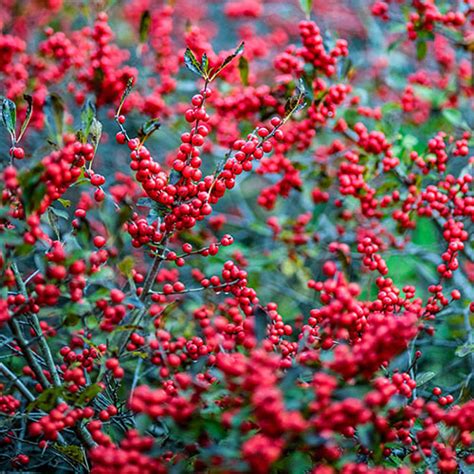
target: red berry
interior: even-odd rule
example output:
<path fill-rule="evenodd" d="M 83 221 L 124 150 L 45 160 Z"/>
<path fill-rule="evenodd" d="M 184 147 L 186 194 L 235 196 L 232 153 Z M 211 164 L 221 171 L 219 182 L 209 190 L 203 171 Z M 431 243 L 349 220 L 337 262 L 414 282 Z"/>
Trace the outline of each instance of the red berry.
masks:
<path fill-rule="evenodd" d="M 93 240 L 94 245 L 99 248 L 103 247 L 106 243 L 106 239 L 102 236 L 95 236 Z"/>

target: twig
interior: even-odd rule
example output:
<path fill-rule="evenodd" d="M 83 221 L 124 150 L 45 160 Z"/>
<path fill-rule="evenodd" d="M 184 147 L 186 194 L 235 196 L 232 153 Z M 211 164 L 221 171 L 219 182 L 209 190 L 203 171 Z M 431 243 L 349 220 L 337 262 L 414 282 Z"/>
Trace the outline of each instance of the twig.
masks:
<path fill-rule="evenodd" d="M 46 364 L 50 372 L 55 386 L 61 386 L 61 380 L 52 356 L 51 351 L 41 328 L 38 317 L 35 313 L 28 313 L 27 317 L 39 339 L 38 340 L 39 345 L 45 359 Z M 14 273 L 18 288 L 23 295 L 28 298 L 26 286 L 15 262 L 12 262 L 11 267 Z"/>
<path fill-rule="evenodd" d="M 0 372 L 14 384 L 19 391 L 29 402 L 32 402 L 36 399 L 33 395 L 20 379 L 12 372 L 2 363 L 0 363 Z"/>
<path fill-rule="evenodd" d="M 24 337 L 20 327 L 17 321 L 13 317 L 8 323 L 9 327 L 17 342 L 20 347 L 23 356 L 26 360 L 28 364 L 35 374 L 38 380 L 45 389 L 51 386 L 42 369 L 33 354 L 34 354 L 28 343 Z"/>

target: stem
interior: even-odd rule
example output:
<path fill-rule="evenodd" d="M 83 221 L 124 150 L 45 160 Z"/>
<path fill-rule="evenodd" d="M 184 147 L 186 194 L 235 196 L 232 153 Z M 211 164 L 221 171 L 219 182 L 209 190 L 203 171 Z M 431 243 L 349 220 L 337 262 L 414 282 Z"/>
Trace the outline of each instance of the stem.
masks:
<path fill-rule="evenodd" d="M 80 424 L 82 425 L 77 425 L 74 427 L 74 431 L 78 438 L 84 446 L 88 448 L 89 449 L 91 449 L 97 446 L 97 444 L 93 439 L 89 432 L 84 425 Z"/>
<path fill-rule="evenodd" d="M 139 376 L 141 369 L 141 367 L 143 363 L 143 359 L 140 358 L 137 363 L 131 388 L 131 393 L 130 398 L 132 398 L 137 384 L 138 382 Z"/>
<path fill-rule="evenodd" d="M 7 378 L 12 381 L 19 391 L 29 402 L 32 402 L 36 399 L 33 395 L 20 379 L 12 372 L 2 363 L 0 363 L 0 372 Z"/>
<path fill-rule="evenodd" d="M 35 313 L 29 313 L 27 317 L 38 337 L 38 342 L 45 359 L 46 364 L 50 372 L 55 386 L 61 386 L 61 380 L 52 356 L 50 348 L 39 323 L 39 319 Z M 17 284 L 20 291 L 27 299 L 28 297 L 27 289 L 15 262 L 12 262 L 11 267 L 14 273 Z"/>
<path fill-rule="evenodd" d="M 155 256 L 153 263 L 146 276 L 142 290 L 139 298 L 141 302 L 145 302 L 155 281 L 157 275 L 165 258 L 165 253 L 166 249 L 163 249 L 163 251 Z M 118 340 L 118 357 L 122 354 L 128 342 L 129 338 L 133 331 L 133 329 L 122 332 L 123 336 Z M 145 305 L 136 315 L 131 322 L 131 326 L 137 326 L 146 313 L 148 308 Z M 161 243 L 165 247 L 169 236 L 165 236 Z"/>
<path fill-rule="evenodd" d="M 160 269 L 162 263 L 164 259 L 163 253 L 162 253 L 155 256 L 152 266 L 148 272 L 143 285 L 143 290 L 140 296 L 140 301 L 144 301 L 149 293 L 152 286 Z"/>
<path fill-rule="evenodd" d="M 27 315 L 29 321 L 32 325 L 34 330 L 39 338 L 38 342 L 45 358 L 46 364 L 52 376 L 54 386 L 58 387 L 62 387 L 62 382 L 56 367 L 50 348 L 39 323 L 39 320 L 36 314 L 32 313 L 32 314 Z M 81 424 L 75 426 L 73 429 L 79 439 L 84 446 L 90 449 L 97 445 L 86 428 Z M 14 273 L 18 288 L 23 295 L 27 298 L 28 296 L 27 290 L 17 266 L 14 261 L 11 266 Z M 38 364 L 32 357 L 32 360 L 28 360 L 29 363 Z M 41 370 L 41 374 L 46 381 L 48 387 L 49 383 Z M 19 325 L 15 321 L 14 324 Z"/>
<path fill-rule="evenodd" d="M 29 348 L 28 343 L 24 337 L 20 327 L 17 321 L 12 318 L 8 323 L 11 330 L 21 349 L 23 356 L 26 360 L 28 364 L 35 374 L 38 380 L 45 389 L 51 386 L 42 369 L 37 361 L 34 356 L 31 348 Z"/>

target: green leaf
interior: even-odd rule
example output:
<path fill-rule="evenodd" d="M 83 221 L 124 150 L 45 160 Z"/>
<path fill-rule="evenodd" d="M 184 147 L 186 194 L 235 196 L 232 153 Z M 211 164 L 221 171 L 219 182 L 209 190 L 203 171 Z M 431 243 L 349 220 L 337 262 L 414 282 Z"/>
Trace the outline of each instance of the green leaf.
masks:
<path fill-rule="evenodd" d="M 442 114 L 445 119 L 451 124 L 454 126 L 459 127 L 463 121 L 462 119 L 462 115 L 460 111 L 460 110 L 452 108 L 447 108 L 442 110 Z"/>
<path fill-rule="evenodd" d="M 129 324 L 127 325 L 119 326 L 114 329 L 113 332 L 114 333 L 118 332 L 131 331 L 137 331 L 143 329 L 142 326 Z"/>
<path fill-rule="evenodd" d="M 69 208 L 71 205 L 71 201 L 66 199 L 60 198 L 58 200 L 65 208 Z"/>
<path fill-rule="evenodd" d="M 371 448 L 373 446 L 375 438 L 375 432 L 374 427 L 370 424 L 365 424 L 367 425 L 358 426 L 357 429 L 357 436 L 361 445 L 367 448 Z"/>
<path fill-rule="evenodd" d="M 439 107 L 445 102 L 447 98 L 447 94 L 443 91 L 429 87 L 415 84 L 413 86 L 416 95 L 422 99 L 428 101 L 432 103 L 434 107 Z"/>
<path fill-rule="evenodd" d="M 59 95 L 53 93 L 49 95 L 46 99 L 43 110 L 45 115 L 46 121 L 51 135 L 56 139 L 57 143 L 60 142 L 63 134 L 64 116 L 65 109 L 63 101 Z"/>
<path fill-rule="evenodd" d="M 42 174 L 44 170 L 44 166 L 40 163 L 33 167 L 20 173 L 18 180 L 22 191 L 22 200 L 26 213 L 29 214 L 38 208 L 46 191 L 45 184 L 41 180 Z"/>
<path fill-rule="evenodd" d="M 82 448 L 78 446 L 70 444 L 68 445 L 61 445 L 56 442 L 53 446 L 56 451 L 76 462 L 82 464 L 84 463 L 84 456 Z"/>
<path fill-rule="evenodd" d="M 140 139 L 141 143 L 144 143 L 154 132 L 160 128 L 161 124 L 158 118 L 155 118 L 148 121 L 140 127 L 140 128 L 138 132 L 138 136 Z"/>
<path fill-rule="evenodd" d="M 254 313 L 255 320 L 254 321 L 254 328 L 255 336 L 258 342 L 261 342 L 266 337 L 267 333 L 267 326 L 271 320 L 266 311 L 263 307 L 257 306 Z"/>
<path fill-rule="evenodd" d="M 229 64 L 238 56 L 242 54 L 244 50 L 244 42 L 241 42 L 231 55 L 227 56 L 219 67 L 213 75 L 211 79 L 212 80 Z"/>
<path fill-rule="evenodd" d="M 131 276 L 134 266 L 134 261 L 133 257 L 129 256 L 127 256 L 117 264 L 117 266 L 121 273 L 127 277 Z"/>
<path fill-rule="evenodd" d="M 102 388 L 101 385 L 97 384 L 93 384 L 88 386 L 81 392 L 77 401 L 77 404 L 81 405 L 90 402 L 97 395 L 102 392 Z"/>
<path fill-rule="evenodd" d="M 90 139 L 91 142 L 94 147 L 95 151 L 96 150 L 99 144 L 102 134 L 102 123 L 94 117 L 91 124 L 89 133 Z"/>
<path fill-rule="evenodd" d="M 288 472 L 291 472 L 293 474 L 304 474 L 310 471 L 313 463 L 309 454 L 308 453 L 304 453 L 300 451 L 295 451 L 288 457 L 287 464 Z"/>
<path fill-rule="evenodd" d="M 146 352 L 140 351 L 134 351 L 130 353 L 132 354 L 131 355 L 135 357 L 138 357 L 142 359 L 146 359 L 148 358 L 148 354 Z"/>
<path fill-rule="evenodd" d="M 130 93 L 132 89 L 134 81 L 134 77 L 130 77 L 127 82 L 127 84 L 120 101 L 119 106 L 116 112 L 116 116 L 119 116 L 124 103 L 127 97 Z"/>
<path fill-rule="evenodd" d="M 345 79 L 349 77 L 353 71 L 354 70 L 353 63 L 351 59 L 347 57 L 345 57 L 340 63 L 340 71 L 339 76 L 341 79 Z"/>
<path fill-rule="evenodd" d="M 414 244 L 422 246 L 429 248 L 436 244 L 438 236 L 437 227 L 431 219 L 423 218 L 416 218 L 416 227 L 412 238 Z"/>
<path fill-rule="evenodd" d="M 388 52 L 390 52 L 396 49 L 405 41 L 405 37 L 403 36 L 390 43 L 387 49 Z"/>
<path fill-rule="evenodd" d="M 243 56 L 241 56 L 239 60 L 238 66 L 241 80 L 244 86 L 248 86 L 249 84 L 248 80 L 249 72 L 249 65 L 247 59 Z"/>
<path fill-rule="evenodd" d="M 12 141 L 16 141 L 16 106 L 14 102 L 9 99 L 5 98 L 4 97 L 2 105 L 2 119 L 3 123 L 7 129 L 11 137 Z"/>
<path fill-rule="evenodd" d="M 417 374 L 416 379 L 417 387 L 419 387 L 427 383 L 436 376 L 436 372 L 426 371 L 428 372 L 424 372 Z"/>
<path fill-rule="evenodd" d="M 28 105 L 24 121 L 22 122 L 20 133 L 17 142 L 19 142 L 23 136 L 26 130 L 31 119 L 32 114 L 33 110 L 33 100 L 32 96 L 26 94 L 23 96 Z"/>
<path fill-rule="evenodd" d="M 80 316 L 77 314 L 72 313 L 67 315 L 63 322 L 64 326 L 69 327 L 73 327 L 77 325 L 81 320 Z"/>
<path fill-rule="evenodd" d="M 151 21 L 151 16 L 149 11 L 145 10 L 142 14 L 141 16 L 139 30 L 140 43 L 142 43 L 146 42 L 149 34 Z"/>
<path fill-rule="evenodd" d="M 133 216 L 133 210 L 130 206 L 126 205 L 122 207 L 115 213 L 113 223 L 111 227 L 112 230 L 116 236 L 119 235 L 123 225 L 126 222 Z"/>
<path fill-rule="evenodd" d="M 305 87 L 304 82 L 300 79 L 297 89 L 297 94 L 290 97 L 285 104 L 285 109 L 286 117 L 290 116 L 306 106 L 306 96 L 307 96 Z"/>
<path fill-rule="evenodd" d="M 288 390 L 295 386 L 296 382 L 300 376 L 304 371 L 303 367 L 298 365 L 294 365 L 287 371 L 280 384 L 280 388 L 284 394 Z M 307 341 L 307 336 L 306 339 Z"/>
<path fill-rule="evenodd" d="M 308 19 L 310 18 L 312 6 L 312 0 L 299 0 L 299 3 L 301 8 L 305 14 Z"/>
<path fill-rule="evenodd" d="M 383 115 L 387 114 L 392 112 L 401 110 L 401 106 L 399 103 L 393 102 L 388 102 L 384 104 L 381 109 Z"/>
<path fill-rule="evenodd" d="M 177 171 L 173 169 L 170 174 L 169 179 L 169 184 L 176 185 L 182 177 L 181 172 Z"/>
<path fill-rule="evenodd" d="M 96 115 L 96 107 L 92 99 L 88 98 L 82 108 L 81 113 L 81 128 L 84 138 L 87 139 L 91 126 Z"/>
<path fill-rule="evenodd" d="M 207 74 L 209 66 L 209 61 L 206 53 L 203 53 L 201 60 L 201 70 L 205 73 Z"/>
<path fill-rule="evenodd" d="M 90 385 L 82 391 L 78 401 L 78 403 L 88 402 L 92 400 L 95 396 L 102 392 L 102 386 L 96 383 L 91 385 Z"/>
<path fill-rule="evenodd" d="M 187 48 L 184 55 L 184 59 L 185 65 L 190 71 L 199 76 L 203 78 L 206 76 L 201 68 L 201 64 L 198 61 L 193 53 L 190 48 Z"/>
<path fill-rule="evenodd" d="M 307 94 L 307 96 L 310 102 L 314 102 L 312 101 L 315 100 L 313 87 L 312 85 L 313 81 L 308 73 L 304 72 L 300 79 L 301 82 Z M 318 93 L 321 94 L 322 91 Z M 324 98 L 324 96 L 321 97 Z"/>
<path fill-rule="evenodd" d="M 58 209 L 51 206 L 49 209 L 52 212 L 58 217 L 62 219 L 67 220 L 69 219 L 69 215 L 68 214 L 65 210 L 61 209 Z"/>
<path fill-rule="evenodd" d="M 420 41 L 417 43 L 416 50 L 417 54 L 417 58 L 420 62 L 422 60 L 426 57 L 428 48 L 427 47 L 427 42 L 425 41 Z"/>
<path fill-rule="evenodd" d="M 32 245 L 26 244 L 20 244 L 22 245 L 17 245 L 15 249 L 15 255 L 18 256 L 25 256 L 30 255 L 34 248 Z M 8 241 L 10 247 L 11 246 L 15 244 L 15 243 L 14 239 Z"/>
<path fill-rule="evenodd" d="M 473 353 L 474 351 L 474 343 L 467 343 L 465 344 L 460 346 L 456 348 L 455 354 L 457 357 L 461 357 L 461 358 Z"/>
<path fill-rule="evenodd" d="M 27 405 L 26 410 L 28 414 L 35 409 L 39 409 L 49 413 L 56 406 L 58 402 L 58 398 L 62 397 L 63 391 L 63 387 L 49 387 L 42 392 L 35 400 Z"/>

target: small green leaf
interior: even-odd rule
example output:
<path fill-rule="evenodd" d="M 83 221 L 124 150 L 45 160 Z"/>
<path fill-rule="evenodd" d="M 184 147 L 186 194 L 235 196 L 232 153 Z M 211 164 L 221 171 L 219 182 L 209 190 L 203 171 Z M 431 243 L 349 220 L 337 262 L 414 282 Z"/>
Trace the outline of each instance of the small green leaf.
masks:
<path fill-rule="evenodd" d="M 426 57 L 428 48 L 427 47 L 427 42 L 425 41 L 419 41 L 417 44 L 416 50 L 417 54 L 417 59 L 420 61 L 424 59 Z"/>
<path fill-rule="evenodd" d="M 131 354 L 132 356 L 141 358 L 142 359 L 146 359 L 148 358 L 148 354 L 146 352 L 138 351 L 132 351 Z"/>
<path fill-rule="evenodd" d="M 77 325 L 81 320 L 80 316 L 77 314 L 72 313 L 67 315 L 63 322 L 64 326 L 69 327 L 73 327 Z"/>
<path fill-rule="evenodd" d="M 427 383 L 436 376 L 436 372 L 426 371 L 428 372 L 423 372 L 417 375 L 416 379 L 417 387 L 419 387 Z"/>
<path fill-rule="evenodd" d="M 205 77 L 205 76 L 200 64 L 193 53 L 190 48 L 187 48 L 184 55 L 184 61 L 187 68 L 192 72 L 197 75 L 201 77 Z"/>
<path fill-rule="evenodd" d="M 58 200 L 65 208 L 69 208 L 71 205 L 71 201 L 66 199 L 60 198 Z"/>
<path fill-rule="evenodd" d="M 121 97 L 120 103 L 118 108 L 116 112 L 116 116 L 119 116 L 124 103 L 127 97 L 130 93 L 132 89 L 134 81 L 134 77 L 130 77 L 127 82 L 127 85 Z"/>
<path fill-rule="evenodd" d="M 52 208 L 48 208 L 46 214 L 47 220 L 58 240 L 60 239 L 61 235 L 58 225 L 59 218 L 58 217 L 52 210 Z"/>
<path fill-rule="evenodd" d="M 14 102 L 9 99 L 5 98 L 4 97 L 2 105 L 2 119 L 3 123 L 7 129 L 11 137 L 12 141 L 16 141 L 16 106 Z"/>
<path fill-rule="evenodd" d="M 328 90 L 321 90 L 323 91 L 319 91 L 314 98 L 314 102 L 316 105 L 321 103 L 329 93 Z"/>
<path fill-rule="evenodd" d="M 64 113 L 65 109 L 63 101 L 59 95 L 53 93 L 49 95 L 46 99 L 43 110 L 45 115 L 47 124 L 51 134 L 58 142 L 60 142 L 63 134 L 64 117 Z"/>
<path fill-rule="evenodd" d="M 300 6 L 303 11 L 308 19 L 310 18 L 312 6 L 312 0 L 299 0 Z"/>
<path fill-rule="evenodd" d="M 267 334 L 267 326 L 271 320 L 266 311 L 263 307 L 257 306 L 254 313 L 254 330 L 255 336 L 258 342 L 263 341 Z"/>
<path fill-rule="evenodd" d="M 124 223 L 128 221 L 132 217 L 133 213 L 133 211 L 131 207 L 127 205 L 126 205 L 117 210 L 119 211 L 115 213 L 113 222 L 112 229 L 115 233 L 119 233 L 121 230 Z"/>
<path fill-rule="evenodd" d="M 79 446 L 71 444 L 69 445 L 61 445 L 56 442 L 53 446 L 56 451 L 76 462 L 80 464 L 84 464 L 84 456 L 82 448 Z"/>
<path fill-rule="evenodd" d="M 202 56 L 201 61 L 201 70 L 205 73 L 207 74 L 209 66 L 209 61 L 206 53 L 205 52 Z"/>
<path fill-rule="evenodd" d="M 396 49 L 404 42 L 405 38 L 404 35 L 396 40 L 390 43 L 387 49 L 388 52 L 390 52 Z"/>
<path fill-rule="evenodd" d="M 113 331 L 114 333 L 118 332 L 133 331 L 137 331 L 143 329 L 142 326 L 129 324 L 127 325 L 119 326 L 114 329 Z"/>
<path fill-rule="evenodd" d="M 242 41 L 231 56 L 233 58 L 243 53 L 244 51 L 245 42 Z"/>
<path fill-rule="evenodd" d="M 87 139 L 93 121 L 96 116 L 96 107 L 92 99 L 88 98 L 84 104 L 81 111 L 81 129 L 84 137 Z"/>
<path fill-rule="evenodd" d="M 244 42 L 241 42 L 239 45 L 231 55 L 227 56 L 219 67 L 213 75 L 211 79 L 212 80 L 229 64 L 238 56 L 242 54 L 244 50 Z"/>
<path fill-rule="evenodd" d="M 395 102 L 388 102 L 384 104 L 381 109 L 383 115 L 388 114 L 392 112 L 401 110 L 401 106 L 399 103 Z"/>
<path fill-rule="evenodd" d="M 308 98 L 310 102 L 314 102 L 312 101 L 315 100 L 313 87 L 312 84 L 313 82 L 310 76 L 306 72 L 301 76 L 300 80 L 306 92 Z M 318 94 L 321 94 L 322 90 L 321 92 Z"/>
<path fill-rule="evenodd" d="M 357 436 L 361 445 L 367 448 L 371 448 L 373 446 L 375 438 L 375 432 L 374 428 L 371 424 L 362 425 L 357 427 Z"/>
<path fill-rule="evenodd" d="M 26 113 L 25 118 L 21 126 L 20 134 L 17 140 L 18 143 L 22 138 L 26 130 L 31 119 L 32 114 L 33 110 L 33 100 L 32 96 L 26 94 L 23 96 L 28 105 Z"/>
<path fill-rule="evenodd" d="M 304 83 L 304 81 L 300 80 L 297 87 L 296 91 L 296 95 L 291 96 L 287 101 L 285 105 L 285 109 L 286 117 L 288 117 L 306 106 L 306 97 L 307 95 Z"/>
<path fill-rule="evenodd" d="M 170 184 L 174 185 L 178 183 L 182 176 L 180 172 L 173 169 L 170 174 L 169 179 L 169 184 Z"/>
<path fill-rule="evenodd" d="M 44 411 L 49 413 L 57 404 L 58 398 L 62 396 L 63 392 L 63 387 L 51 387 L 44 390 L 34 401 L 29 404 L 26 408 L 27 413 L 29 413 L 35 409 L 40 409 Z"/>
<path fill-rule="evenodd" d="M 92 144 L 93 145 L 95 150 L 96 150 L 99 144 L 101 136 L 102 136 L 102 123 L 94 117 L 91 124 L 89 132 L 90 139 Z"/>
<path fill-rule="evenodd" d="M 140 138 L 140 142 L 143 143 L 156 131 L 160 128 L 161 124 L 158 118 L 155 118 L 148 121 L 140 127 L 139 131 L 138 132 L 138 137 Z"/>
<path fill-rule="evenodd" d="M 127 256 L 117 264 L 117 266 L 120 271 L 124 276 L 128 277 L 132 275 L 132 273 L 134 266 L 134 261 L 133 257 L 129 256 Z"/>
<path fill-rule="evenodd" d="M 241 56 L 238 64 L 240 76 L 242 82 L 244 86 L 248 86 L 249 84 L 248 80 L 249 72 L 249 64 L 247 60 L 244 56 Z"/>
<path fill-rule="evenodd" d="M 39 207 L 46 191 L 45 184 L 41 180 L 42 174 L 44 170 L 44 166 L 39 163 L 33 167 L 20 173 L 18 180 L 22 191 L 22 200 L 24 208 L 28 215 Z"/>
<path fill-rule="evenodd" d="M 345 79 L 349 77 L 353 72 L 354 69 L 352 60 L 350 58 L 346 57 L 341 61 L 340 66 L 340 73 L 339 75 L 341 79 Z"/>
<path fill-rule="evenodd" d="M 142 197 L 137 200 L 137 206 L 151 208 L 153 205 L 154 201 L 150 198 L 146 197 Z"/>
<path fill-rule="evenodd" d="M 452 108 L 447 108 L 442 110 L 442 114 L 445 119 L 451 124 L 456 127 L 461 125 L 462 121 L 462 115 L 460 111 L 460 110 Z"/>
<path fill-rule="evenodd" d="M 139 31 L 140 43 L 142 43 L 146 42 L 149 34 L 151 21 L 151 16 L 149 11 L 145 10 L 141 15 Z"/>
<path fill-rule="evenodd" d="M 55 207 L 51 207 L 48 209 L 55 214 L 58 217 L 62 219 L 67 220 L 69 219 L 69 215 L 68 214 L 65 210 L 61 209 L 53 208 Z"/>
<path fill-rule="evenodd" d="M 124 303 L 128 305 L 130 304 L 136 308 L 144 308 L 144 305 L 142 301 L 135 295 L 131 295 L 126 298 L 125 297 Z"/>
<path fill-rule="evenodd" d="M 287 464 L 288 472 L 292 472 L 292 474 L 304 474 L 310 472 L 313 464 L 310 455 L 306 453 L 299 451 L 295 451 L 288 457 Z"/>
<path fill-rule="evenodd" d="M 456 348 L 455 354 L 457 357 L 461 357 L 461 358 L 473 353 L 474 351 L 474 344 L 472 343 L 467 343 L 465 344 L 460 346 Z"/>
<path fill-rule="evenodd" d="M 100 393 L 102 392 L 102 388 L 101 385 L 97 384 L 93 384 L 88 386 L 81 392 L 77 401 L 77 404 L 81 405 L 89 402 L 94 398 Z"/>

